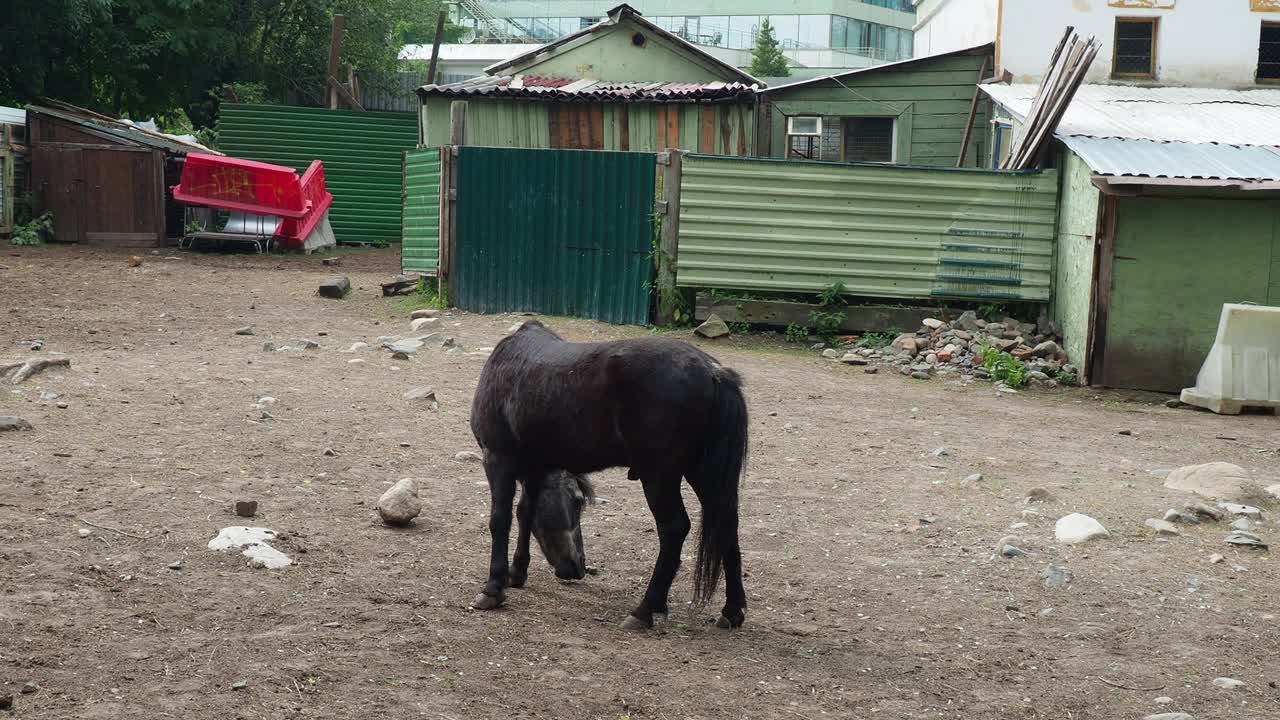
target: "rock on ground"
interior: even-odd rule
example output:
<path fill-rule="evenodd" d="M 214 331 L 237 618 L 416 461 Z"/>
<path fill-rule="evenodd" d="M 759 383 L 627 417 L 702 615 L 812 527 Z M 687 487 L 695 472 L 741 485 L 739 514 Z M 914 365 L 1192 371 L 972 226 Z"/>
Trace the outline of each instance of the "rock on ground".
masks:
<path fill-rule="evenodd" d="M 1169 713 L 1160 713 L 1146 716 L 1143 720 L 1196 720 L 1196 718 L 1190 714 L 1178 712 L 1173 712 Z"/>
<path fill-rule="evenodd" d="M 342 299 L 351 290 L 351 285 L 348 277 L 344 275 L 336 275 L 326 278 L 319 286 L 318 292 L 323 297 L 334 299 Z"/>
<path fill-rule="evenodd" d="M 407 525 L 421 513 L 421 504 L 415 482 L 410 478 L 405 478 L 398 482 L 384 493 L 378 500 L 377 509 L 382 519 L 386 524 L 399 527 Z"/>
<path fill-rule="evenodd" d="M 482 462 L 483 458 L 480 454 L 472 451 L 463 451 L 456 454 L 454 460 L 461 462 Z"/>
<path fill-rule="evenodd" d="M 432 308 L 425 308 L 412 311 L 409 319 L 414 320 L 428 318 L 435 318 L 439 316 L 439 310 Z"/>
<path fill-rule="evenodd" d="M 264 528 L 237 526 L 222 528 L 217 536 L 208 543 L 208 549 L 218 551 L 240 549 L 243 555 L 249 559 L 252 566 L 273 569 L 285 568 L 293 563 L 288 556 L 267 544 L 279 536 L 275 531 Z"/>
<path fill-rule="evenodd" d="M 1145 525 L 1154 530 L 1160 535 L 1180 535 L 1180 531 L 1173 523 L 1166 520 L 1158 519 L 1146 519 Z"/>
<path fill-rule="evenodd" d="M 31 424 L 23 418 L 12 416 L 0 416 L 0 432 L 9 431 L 19 431 L 32 430 L 33 428 Z"/>
<path fill-rule="evenodd" d="M 713 313 L 695 330 L 696 334 L 702 337 L 710 339 L 716 339 L 730 335 L 730 330 L 725 322 L 717 315 Z"/>
<path fill-rule="evenodd" d="M 1193 493 L 1210 499 L 1221 500 L 1239 499 L 1247 493 L 1251 482 L 1247 471 L 1236 465 L 1224 462 L 1214 462 L 1206 464 L 1182 467 L 1171 471 L 1165 481 L 1164 486 L 1170 489 Z"/>
<path fill-rule="evenodd" d="M 411 323 L 411 327 L 414 332 L 418 331 L 425 327 L 432 327 L 437 326 L 440 322 L 438 318 L 430 317 L 432 318 L 421 318 L 413 319 Z"/>
<path fill-rule="evenodd" d="M 1221 677 L 1214 679 L 1213 684 L 1218 687 L 1224 689 L 1234 689 L 1245 686 L 1245 682 L 1236 679 L 1224 677 Z"/>
<path fill-rule="evenodd" d="M 1079 513 L 1073 513 L 1059 519 L 1055 526 L 1055 536 L 1059 542 L 1070 544 L 1077 544 L 1111 535 L 1100 522 L 1089 516 Z"/>

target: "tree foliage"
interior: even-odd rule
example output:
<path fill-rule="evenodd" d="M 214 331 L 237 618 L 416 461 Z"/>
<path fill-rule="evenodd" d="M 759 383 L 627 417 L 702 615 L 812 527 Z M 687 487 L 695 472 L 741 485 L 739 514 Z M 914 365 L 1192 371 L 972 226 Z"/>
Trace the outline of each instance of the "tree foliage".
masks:
<path fill-rule="evenodd" d="M 277 103 L 322 104 L 325 98 L 328 51 L 334 14 L 346 16 L 341 63 L 370 75 L 394 70 L 398 51 L 406 38 L 419 39 L 425 26 L 433 36 L 436 15 L 444 0 L 41 0 L 21 3 L 25 8 L 8 13 L 0 29 L 0 104 L 21 104 L 48 97 L 134 118 L 157 117 L 162 121 L 182 110 L 198 127 L 210 124 L 220 99 L 258 99 Z"/>
<path fill-rule="evenodd" d="M 750 73 L 757 77 L 786 77 L 790 75 L 786 57 L 780 48 L 770 21 L 765 17 L 761 24 L 752 53 L 752 62 L 750 66 Z"/>

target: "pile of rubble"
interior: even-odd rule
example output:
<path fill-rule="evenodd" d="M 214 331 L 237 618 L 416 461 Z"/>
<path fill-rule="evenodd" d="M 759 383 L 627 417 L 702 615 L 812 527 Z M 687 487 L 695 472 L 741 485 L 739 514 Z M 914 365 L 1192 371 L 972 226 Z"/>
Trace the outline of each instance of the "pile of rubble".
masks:
<path fill-rule="evenodd" d="M 987 345 L 997 351 L 1005 352 L 1024 363 L 1026 368 L 1026 382 L 1031 385 L 1055 386 L 1063 374 L 1072 376 L 1076 373 L 1060 343 L 1061 337 L 1056 324 L 1044 317 L 1037 323 L 1027 323 L 1008 317 L 994 323 L 978 318 L 975 311 L 967 311 L 952 322 L 931 318 L 925 319 L 919 331 L 900 335 L 887 347 L 880 350 L 860 348 L 849 354 L 870 361 L 882 361 L 898 367 L 902 374 L 921 379 L 956 374 L 968 379 L 991 380 L 991 374 L 983 365 L 983 346 Z M 849 356 L 834 358 L 842 361 Z"/>

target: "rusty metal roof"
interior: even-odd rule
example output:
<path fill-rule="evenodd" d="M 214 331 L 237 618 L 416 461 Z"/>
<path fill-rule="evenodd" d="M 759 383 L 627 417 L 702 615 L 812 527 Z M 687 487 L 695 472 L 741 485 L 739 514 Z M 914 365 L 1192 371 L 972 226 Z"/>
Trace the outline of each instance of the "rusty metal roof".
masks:
<path fill-rule="evenodd" d="M 195 152 L 218 155 L 223 154 L 201 144 L 188 141 L 176 136 L 153 131 L 132 122 L 109 116 L 62 102 L 43 98 L 40 105 L 29 106 L 28 110 L 33 113 L 46 115 L 109 135 L 129 143 L 145 146 L 180 155 Z"/>
<path fill-rule="evenodd" d="M 760 88 L 754 84 L 717 82 L 701 83 L 669 82 L 614 82 L 597 80 L 516 75 L 474 78 L 453 84 L 424 86 L 417 91 L 421 97 L 509 97 L 544 100 L 639 102 L 675 102 L 753 97 Z"/>

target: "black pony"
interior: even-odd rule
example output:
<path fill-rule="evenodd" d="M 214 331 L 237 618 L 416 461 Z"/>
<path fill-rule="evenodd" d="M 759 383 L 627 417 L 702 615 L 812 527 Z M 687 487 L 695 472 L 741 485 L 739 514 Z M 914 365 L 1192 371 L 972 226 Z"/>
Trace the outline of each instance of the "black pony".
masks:
<path fill-rule="evenodd" d="M 522 482 L 533 507 L 547 477 L 559 470 L 581 475 L 613 467 L 628 467 L 630 479 L 639 479 L 657 526 L 660 548 L 653 574 L 641 603 L 621 625 L 628 631 L 652 628 L 654 614 L 667 614 L 669 592 L 691 524 L 680 493 L 682 477 L 688 481 L 703 506 L 695 579 L 695 595 L 701 603 L 713 595 L 722 570 L 726 576 L 726 603 L 716 624 L 727 629 L 744 623 L 746 603 L 738 538 L 738 488 L 748 446 L 748 414 L 740 376 L 703 352 L 683 342 L 656 338 L 585 344 L 566 342 L 539 322 L 531 320 L 498 344 L 482 373 L 472 409 L 471 427 L 484 453 L 484 465 L 491 492 L 490 528 L 492 545 L 488 580 L 472 607 L 488 610 L 502 605 L 509 580 L 518 588 L 525 579 L 532 519 L 522 515 L 516 553 L 518 567 L 509 575 L 507 552 L 517 480 Z M 557 576 L 582 578 L 586 560 L 557 564 Z"/>

